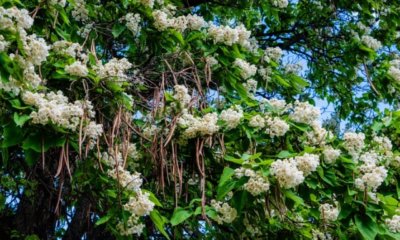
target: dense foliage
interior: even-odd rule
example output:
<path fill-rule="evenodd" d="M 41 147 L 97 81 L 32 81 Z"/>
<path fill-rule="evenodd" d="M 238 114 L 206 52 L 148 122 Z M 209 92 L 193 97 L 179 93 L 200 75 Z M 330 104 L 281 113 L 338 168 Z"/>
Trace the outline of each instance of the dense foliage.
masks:
<path fill-rule="evenodd" d="M 400 86 L 400 3 L 396 0 L 297 0 L 115 0 L 111 1 L 93 0 L 0 0 L 0 235 L 7 239 L 273 239 L 400 239 L 399 179 L 400 159 L 400 111 L 396 111 Z M 321 110 L 313 104 L 318 98 L 334 106 L 333 119 L 322 124 Z M 346 122 L 350 127 L 342 132 L 341 123 Z"/>

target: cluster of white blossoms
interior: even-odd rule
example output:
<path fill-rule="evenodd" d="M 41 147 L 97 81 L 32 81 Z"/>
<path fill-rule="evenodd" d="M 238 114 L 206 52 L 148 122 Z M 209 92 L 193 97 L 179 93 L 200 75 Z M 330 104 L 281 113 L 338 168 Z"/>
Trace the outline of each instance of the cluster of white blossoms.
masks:
<path fill-rule="evenodd" d="M 72 14 L 73 18 L 77 21 L 86 22 L 89 18 L 89 12 L 86 8 L 85 0 L 75 0 L 75 4 L 73 6 Z"/>
<path fill-rule="evenodd" d="M 3 35 L 0 35 L 0 52 L 6 51 L 8 47 L 10 44 L 9 42 L 5 40 Z"/>
<path fill-rule="evenodd" d="M 267 115 L 265 118 L 266 120 L 266 133 L 270 135 L 272 137 L 279 137 L 284 136 L 289 129 L 290 127 L 285 121 L 278 117 L 271 117 Z"/>
<path fill-rule="evenodd" d="M 306 102 L 302 102 L 296 101 L 294 105 L 293 113 L 290 114 L 290 118 L 294 121 L 300 123 L 311 124 L 320 117 L 320 110 L 312 105 Z"/>
<path fill-rule="evenodd" d="M 235 169 L 235 177 L 240 178 L 244 176 L 249 177 L 248 182 L 243 186 L 246 191 L 250 192 L 253 196 L 257 196 L 263 193 L 268 191 L 270 187 L 270 185 L 267 178 L 262 175 L 262 174 L 251 169 L 249 169 L 241 167 L 242 168 L 239 168 Z"/>
<path fill-rule="evenodd" d="M 215 220 L 216 220 L 218 224 L 228 223 L 232 223 L 235 219 L 237 217 L 237 213 L 236 209 L 228 205 L 230 204 L 226 203 L 223 203 L 219 201 L 213 200 L 211 200 L 211 206 L 215 209 L 218 214 Z"/>
<path fill-rule="evenodd" d="M 58 54 L 65 55 L 69 56 L 73 58 L 80 57 L 80 58 L 84 57 L 82 55 L 83 49 L 81 45 L 80 44 L 67 41 L 63 40 L 61 40 L 53 43 L 51 48 L 53 51 L 54 52 Z M 87 58 L 86 56 L 83 58 Z"/>
<path fill-rule="evenodd" d="M 92 140 L 96 140 L 103 132 L 103 125 L 101 124 L 97 124 L 93 121 L 90 121 L 83 129 L 85 136 L 84 138 L 87 137 Z"/>
<path fill-rule="evenodd" d="M 298 169 L 303 172 L 303 174 L 305 177 L 309 175 L 312 172 L 316 171 L 316 170 L 320 163 L 319 161 L 319 157 L 318 155 L 305 153 L 303 156 L 297 156 L 295 157 L 296 163 Z"/>
<path fill-rule="evenodd" d="M 134 197 L 130 197 L 129 201 L 123 206 L 125 210 L 126 210 L 137 216 L 145 216 L 150 214 L 150 213 L 153 209 L 155 204 L 151 201 L 149 199 L 149 193 L 140 191 L 136 191 L 137 195 Z"/>
<path fill-rule="evenodd" d="M 36 107 L 38 111 L 32 111 L 30 115 L 32 123 L 45 125 L 51 123 L 61 127 L 76 131 L 81 119 L 87 111 L 89 118 L 94 118 L 94 113 L 92 110 L 93 107 L 89 101 L 78 101 L 78 100 L 73 103 L 69 102 L 67 97 L 65 97 L 61 91 L 56 92 L 42 93 L 33 93 L 29 91 L 25 91 L 21 99 L 27 104 Z"/>
<path fill-rule="evenodd" d="M 312 231 L 312 240 L 334 240 L 333 236 L 329 233 L 324 231 L 325 232 L 322 232 L 318 229 L 314 229 L 310 230 Z"/>
<path fill-rule="evenodd" d="M 205 62 L 211 67 L 215 66 L 219 64 L 218 60 L 213 56 L 210 55 L 206 57 Z"/>
<path fill-rule="evenodd" d="M 178 101 L 183 108 L 187 106 L 190 102 L 191 101 L 191 97 L 188 93 L 188 89 L 183 85 L 175 85 L 174 88 L 174 93 L 173 98 Z"/>
<path fill-rule="evenodd" d="M 379 50 L 382 46 L 382 43 L 378 40 L 368 35 L 363 35 L 361 38 L 361 42 L 366 46 L 371 49 L 375 50 L 375 51 Z"/>
<path fill-rule="evenodd" d="M 120 85 L 127 80 L 128 77 L 126 73 L 132 66 L 132 65 L 126 58 L 118 59 L 114 58 L 110 60 L 110 61 L 103 65 L 100 61 L 94 68 L 96 72 L 100 78 L 110 78 Z"/>
<path fill-rule="evenodd" d="M 54 6 L 56 6 L 65 7 L 66 3 L 66 0 L 49 0 L 49 5 Z"/>
<path fill-rule="evenodd" d="M 285 100 L 278 100 L 280 99 L 272 98 L 274 99 L 265 100 L 265 104 L 266 102 L 271 108 L 272 106 L 272 111 L 276 112 L 280 114 L 284 113 L 285 112 L 291 108 L 292 106 L 291 104 L 287 104 Z"/>
<path fill-rule="evenodd" d="M 264 62 L 265 60 L 268 64 L 270 61 L 279 62 L 280 59 L 283 53 L 281 49 L 282 48 L 276 47 L 267 47 L 264 53 Z"/>
<path fill-rule="evenodd" d="M 338 149 L 335 149 L 330 146 L 328 146 L 324 148 L 323 153 L 324 158 L 324 162 L 328 164 L 333 164 L 339 157 L 341 153 L 342 152 Z"/>
<path fill-rule="evenodd" d="M 132 173 L 124 169 L 120 166 L 117 167 L 109 170 L 107 171 L 108 175 L 114 179 L 116 179 L 122 187 L 132 191 L 139 191 L 143 181 L 139 173 L 136 172 L 132 174 Z"/>
<path fill-rule="evenodd" d="M 207 33 L 210 38 L 212 38 L 215 43 L 222 43 L 226 45 L 231 46 L 234 44 L 238 44 L 246 48 L 250 48 L 252 44 L 250 39 L 251 33 L 251 32 L 246 29 L 244 25 L 238 25 L 237 27 L 233 28 L 229 26 L 219 26 L 212 24 L 209 28 Z"/>
<path fill-rule="evenodd" d="M 381 157 L 374 151 L 369 151 L 362 154 L 359 159 L 362 163 L 358 168 L 360 172 L 360 176 L 355 179 L 355 187 L 363 191 L 367 189 L 372 191 L 376 191 L 378 187 L 382 184 L 387 176 L 387 169 L 383 166 L 378 166 Z"/>
<path fill-rule="evenodd" d="M 155 1 L 156 0 L 139 0 L 139 3 L 147 7 L 152 8 L 154 7 Z"/>
<path fill-rule="evenodd" d="M 157 133 L 158 133 L 160 129 L 155 125 L 151 125 L 146 127 L 145 127 L 142 132 L 145 138 L 146 137 L 148 139 L 152 140 Z"/>
<path fill-rule="evenodd" d="M 390 61 L 390 66 L 388 71 L 388 75 L 394 79 L 395 81 L 400 82 L 400 59 L 395 59 Z"/>
<path fill-rule="evenodd" d="M 36 89 L 42 82 L 42 78 L 35 72 L 35 66 L 40 66 L 46 59 L 49 54 L 49 47 L 43 38 L 39 38 L 35 34 L 29 35 L 25 31 L 32 27 L 33 21 L 26 9 L 19 9 L 15 7 L 6 9 L 0 6 L 0 30 L 6 30 L 14 33 L 18 33 L 24 55 L 24 57 L 17 52 L 9 54 L 9 57 L 17 63 L 23 69 L 23 75 L 22 79 L 15 79 L 11 76 L 8 82 L 0 82 L 0 89 L 17 95 L 24 89 Z M 4 37 L 0 34 L 0 47 L 2 52 L 8 50 L 9 42 L 4 41 Z"/>
<path fill-rule="evenodd" d="M 24 29 L 30 29 L 33 23 L 33 19 L 29 14 L 29 12 L 25 9 L 19 9 L 15 7 L 9 8 L 6 9 L 0 6 L 0 29 L 5 30 L 9 30 L 15 32 L 17 31 L 26 35 Z"/>
<path fill-rule="evenodd" d="M 287 189 L 292 188 L 297 186 L 303 182 L 305 178 L 302 171 L 300 171 L 297 167 L 297 162 L 294 158 L 290 158 L 290 159 L 279 160 L 272 162 L 270 170 L 272 175 L 276 177 L 280 186 L 285 188 Z"/>
<path fill-rule="evenodd" d="M 311 123 L 312 131 L 309 131 L 305 133 L 306 137 L 307 138 L 306 143 L 313 146 L 323 146 L 326 144 L 326 140 L 328 136 L 332 136 L 333 135 L 332 133 L 327 131 L 326 129 L 322 127 L 320 122 L 319 121 L 315 121 Z"/>
<path fill-rule="evenodd" d="M 254 93 L 258 90 L 257 89 L 258 82 L 252 78 L 248 79 L 245 84 L 244 82 L 243 84 L 244 88 L 246 89 L 248 93 Z"/>
<path fill-rule="evenodd" d="M 394 215 L 392 218 L 388 219 L 385 220 L 385 222 L 390 231 L 397 233 L 399 233 L 400 231 L 400 215 Z"/>
<path fill-rule="evenodd" d="M 280 8 L 285 8 L 287 7 L 289 2 L 287 1 L 289 0 L 271 0 L 271 4 L 275 7 Z"/>
<path fill-rule="evenodd" d="M 79 61 L 76 61 L 71 64 L 66 66 L 65 69 L 65 71 L 69 74 L 74 76 L 85 77 L 88 75 L 88 70 L 87 65 Z"/>
<path fill-rule="evenodd" d="M 265 118 L 258 114 L 256 115 L 255 115 L 251 118 L 249 122 L 249 126 L 256 128 L 264 128 L 265 126 Z"/>
<path fill-rule="evenodd" d="M 271 80 L 272 72 L 272 68 L 270 67 L 261 67 L 259 68 L 258 69 L 258 73 L 261 77 L 261 78 L 267 82 L 269 82 Z"/>
<path fill-rule="evenodd" d="M 284 68 L 286 74 L 295 74 L 295 75 L 299 74 L 302 69 L 303 69 L 303 65 L 302 65 L 299 63 L 295 63 L 291 64 L 287 64 Z"/>
<path fill-rule="evenodd" d="M 130 236 L 135 234 L 137 235 L 141 235 L 145 226 L 144 224 L 139 222 L 139 217 L 135 215 L 131 215 L 128 219 L 126 223 L 125 223 L 121 221 L 116 225 L 116 229 L 118 230 L 121 235 L 126 236 Z"/>
<path fill-rule="evenodd" d="M 212 135 L 217 132 L 218 132 L 219 128 L 218 124 L 217 126 L 218 117 L 216 113 L 209 113 L 205 115 L 202 117 L 196 117 L 189 113 L 188 113 L 186 109 L 183 112 L 182 116 L 178 118 L 178 123 L 180 127 L 184 128 L 184 130 L 183 134 L 185 138 L 190 139 L 195 137 L 199 135 L 201 136 Z"/>
<path fill-rule="evenodd" d="M 330 204 L 326 203 L 325 204 L 321 204 L 319 208 L 320 214 L 320 218 L 324 221 L 329 222 L 336 221 L 339 214 L 339 209 Z"/>
<path fill-rule="evenodd" d="M 247 79 L 253 76 L 257 73 L 257 68 L 256 66 L 249 63 L 242 59 L 236 58 L 233 64 L 241 70 L 240 73 L 240 74 L 243 79 Z"/>
<path fill-rule="evenodd" d="M 128 13 L 124 18 L 126 21 L 126 27 L 135 35 L 139 32 L 141 28 L 140 26 L 141 18 L 139 14 Z"/>
<path fill-rule="evenodd" d="M 365 137 L 364 133 L 360 133 L 346 132 L 344 135 L 344 147 L 353 158 L 354 161 L 358 161 L 358 155 L 360 154 L 364 147 L 364 143 Z"/>
<path fill-rule="evenodd" d="M 196 15 L 194 15 L 190 14 L 185 16 L 171 17 L 166 9 L 162 10 L 156 10 L 152 13 L 154 20 L 154 25 L 159 31 L 163 31 L 169 28 L 171 28 L 181 32 L 183 32 L 187 29 L 194 30 L 200 30 L 208 26 L 207 22 L 205 21 L 203 17 Z"/>
<path fill-rule="evenodd" d="M 376 146 L 377 150 L 386 156 L 390 157 L 393 155 L 392 148 L 393 146 L 391 141 L 388 137 L 384 136 L 374 136 L 373 138 L 373 142 Z"/>
<path fill-rule="evenodd" d="M 242 108 L 238 105 L 234 105 L 236 106 L 233 106 L 228 109 L 222 111 L 220 115 L 220 119 L 224 121 L 226 123 L 227 127 L 227 129 L 233 129 L 237 127 L 243 117 L 243 112 Z"/>

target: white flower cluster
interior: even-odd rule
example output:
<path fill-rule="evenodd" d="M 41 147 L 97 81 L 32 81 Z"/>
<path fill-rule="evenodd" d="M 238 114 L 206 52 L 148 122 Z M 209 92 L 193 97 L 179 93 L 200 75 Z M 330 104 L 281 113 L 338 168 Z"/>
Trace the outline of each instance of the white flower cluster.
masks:
<path fill-rule="evenodd" d="M 256 128 L 264 128 L 265 126 L 265 121 L 264 117 L 260 116 L 262 115 L 256 114 L 258 115 L 255 115 L 251 118 L 249 122 L 249 126 Z"/>
<path fill-rule="evenodd" d="M 154 6 L 155 1 L 153 0 L 139 0 L 139 3 L 150 8 L 153 8 Z"/>
<path fill-rule="evenodd" d="M 243 112 L 242 108 L 238 105 L 234 105 L 236 106 L 233 106 L 228 109 L 222 111 L 220 115 L 221 120 L 222 120 L 227 124 L 227 128 L 229 129 L 233 129 L 237 127 L 243 117 Z"/>
<path fill-rule="evenodd" d="M 271 0 L 271 4 L 275 7 L 280 8 L 285 8 L 287 7 L 289 2 L 287 1 L 289 0 Z"/>
<path fill-rule="evenodd" d="M 383 166 L 378 166 L 379 161 L 381 157 L 375 152 L 371 151 L 365 153 L 360 156 L 360 160 L 364 163 L 358 167 L 361 175 L 355 179 L 355 186 L 359 189 L 363 191 L 367 189 L 371 189 L 372 191 L 376 191 L 378 187 L 382 184 L 387 176 L 387 169 Z"/>
<path fill-rule="evenodd" d="M 5 30 L 9 30 L 14 32 L 16 31 L 20 32 L 21 35 L 26 35 L 26 33 L 23 29 L 30 29 L 33 23 L 33 19 L 34 18 L 30 17 L 29 12 L 25 9 L 21 9 L 21 10 L 15 7 L 10 8 L 6 9 L 0 6 L 0 29 Z"/>
<path fill-rule="evenodd" d="M 394 79 L 395 81 L 400 82 L 400 59 L 395 59 L 391 61 L 390 62 L 390 66 L 388 71 L 388 75 Z"/>
<path fill-rule="evenodd" d="M 27 91 L 23 94 L 22 98 L 25 103 L 35 107 L 39 110 L 31 112 L 30 116 L 32 119 L 32 123 L 45 125 L 50 122 L 58 126 L 75 131 L 76 130 L 81 118 L 84 116 L 85 111 L 87 111 L 90 118 L 94 118 L 94 113 L 92 110 L 93 107 L 89 101 L 75 101 L 73 104 L 68 102 L 68 98 L 64 96 L 62 92 L 58 91 L 57 93 L 51 92 L 46 94 L 40 93 L 34 93 Z"/>
<path fill-rule="evenodd" d="M 257 68 L 256 66 L 249 63 L 242 59 L 236 58 L 233 64 L 241 70 L 240 74 L 243 79 L 247 79 L 253 76 L 257 73 Z"/>
<path fill-rule="evenodd" d="M 126 225 L 124 222 L 120 221 L 116 226 L 117 229 L 122 236 L 130 236 L 134 234 L 139 235 L 141 235 L 145 226 L 144 224 L 139 222 L 139 217 L 135 215 L 131 215 L 128 219 L 126 223 Z"/>
<path fill-rule="evenodd" d="M 265 102 L 266 103 L 271 107 L 273 112 L 276 112 L 280 114 L 285 112 L 291 108 L 291 104 L 287 104 L 285 100 L 281 100 L 273 98 L 274 99 L 266 99 Z"/>
<path fill-rule="evenodd" d="M 232 223 L 235 219 L 237 217 L 237 213 L 236 209 L 231 207 L 228 203 L 223 203 L 219 201 L 213 200 L 211 200 L 211 206 L 215 209 L 218 214 L 215 220 L 216 220 L 218 224 L 228 223 Z"/>
<path fill-rule="evenodd" d="M 212 56 L 207 56 L 205 60 L 207 64 L 211 67 L 215 66 L 219 64 L 218 60 L 214 57 Z"/>
<path fill-rule="evenodd" d="M 305 177 L 304 178 L 303 172 L 298 169 L 297 166 L 297 162 L 294 158 L 290 158 L 290 159 L 279 160 L 275 161 L 271 164 L 271 168 L 270 170 L 272 175 L 276 177 L 280 186 L 285 188 L 287 189 L 292 188 L 297 186 L 303 182 Z"/>
<path fill-rule="evenodd" d="M 305 177 L 309 175 L 312 172 L 316 171 L 316 170 L 320 163 L 319 161 L 319 157 L 318 155 L 305 153 L 303 156 L 297 156 L 295 157 L 296 163 L 298 169 L 303 172 L 303 174 Z"/>
<path fill-rule="evenodd" d="M 135 172 L 133 174 L 119 166 L 115 168 L 108 170 L 108 175 L 119 182 L 120 185 L 128 190 L 135 191 L 135 192 L 139 191 L 143 181 L 140 175 L 140 173 Z"/>
<path fill-rule="evenodd" d="M 360 154 L 364 147 L 364 142 L 365 136 L 363 133 L 359 133 L 347 132 L 344 135 L 344 143 L 345 141 L 344 147 L 349 153 L 353 158 L 356 162 L 358 159 L 358 155 Z"/>
<path fill-rule="evenodd" d="M 83 130 L 85 135 L 85 137 L 87 137 L 92 140 L 96 140 L 103 132 L 103 125 L 101 124 L 97 124 L 93 121 L 90 122 L 85 126 Z"/>
<path fill-rule="evenodd" d="M 324 232 L 319 231 L 321 230 L 316 229 L 312 229 L 312 240 L 334 240 L 334 239 L 330 233 L 324 231 Z"/>
<path fill-rule="evenodd" d="M 312 131 L 309 131 L 305 133 L 306 137 L 307 138 L 306 143 L 313 146 L 324 146 L 326 143 L 326 139 L 328 136 L 332 136 L 332 133 L 328 132 L 325 128 L 322 127 L 320 122 L 316 121 L 315 121 L 311 123 Z"/>
<path fill-rule="evenodd" d="M 177 100 L 180 104 L 182 108 L 186 107 L 190 102 L 191 101 L 191 97 L 188 93 L 188 89 L 183 85 L 175 85 L 174 88 L 174 93 L 173 98 Z"/>
<path fill-rule="evenodd" d="M 75 0 L 75 4 L 73 10 L 72 9 L 72 14 L 73 18 L 77 21 L 86 22 L 89 18 L 89 12 L 86 8 L 85 0 Z"/>
<path fill-rule="evenodd" d="M 30 35 L 23 39 L 23 48 L 27 57 L 26 60 L 31 63 L 35 65 L 41 65 L 42 62 L 46 60 L 47 56 L 49 55 L 49 51 L 50 47 L 48 46 L 43 38 L 39 38 L 34 35 Z"/>
<path fill-rule="evenodd" d="M 251 34 L 251 32 L 246 29 L 244 25 L 240 25 L 234 28 L 232 28 L 229 26 L 219 26 L 212 24 L 211 25 L 208 30 L 208 36 L 213 39 L 214 43 L 222 43 L 226 45 L 231 46 L 234 44 L 238 44 L 246 48 L 252 48 L 254 44 L 252 43 L 250 38 Z"/>
<path fill-rule="evenodd" d="M 296 101 L 294 106 L 294 110 L 292 114 L 291 112 L 290 118 L 294 121 L 300 123 L 311 124 L 320 117 L 320 110 L 317 108 L 306 102 L 302 102 Z"/>
<path fill-rule="evenodd" d="M 56 6 L 65 7 L 66 4 L 66 0 L 50 0 L 49 3 L 51 6 Z"/>
<path fill-rule="evenodd" d="M 79 61 L 75 61 L 75 62 L 65 67 L 65 71 L 69 74 L 75 76 L 84 77 L 88 75 L 88 70 L 87 65 Z"/>
<path fill-rule="evenodd" d="M 257 87 L 258 83 L 257 81 L 251 78 L 247 80 L 246 83 L 243 83 L 244 88 L 246 89 L 248 93 L 255 93 L 257 91 Z"/>
<path fill-rule="evenodd" d="M 159 31 L 163 31 L 169 28 L 171 28 L 181 32 L 185 31 L 187 29 L 196 30 L 200 30 L 208 26 L 207 22 L 200 16 L 190 14 L 185 16 L 171 17 L 169 16 L 168 12 L 165 8 L 164 10 L 157 10 L 152 13 L 154 20 L 154 25 Z"/>
<path fill-rule="evenodd" d="M 189 139 L 195 137 L 199 135 L 201 136 L 212 135 L 218 131 L 219 130 L 219 126 L 217 125 L 218 117 L 216 113 L 209 113 L 205 115 L 202 117 L 196 117 L 188 113 L 185 109 L 182 116 L 178 118 L 178 123 L 180 127 L 185 128 L 184 133 L 184 137 Z"/>
<path fill-rule="evenodd" d="M 0 34 L 0 52 L 5 52 L 7 49 L 10 43 L 5 40 L 3 35 Z"/>
<path fill-rule="evenodd" d="M 393 232 L 398 233 L 400 232 L 400 215 L 394 215 L 392 218 L 388 219 L 385 220 L 386 225 L 388 226 L 389 230 Z"/>
<path fill-rule="evenodd" d="M 339 209 L 330 204 L 326 203 L 325 204 L 321 204 L 319 208 L 320 214 L 320 218 L 325 221 L 329 222 L 336 221 L 339 214 Z"/>
<path fill-rule="evenodd" d="M 264 80 L 267 82 L 271 80 L 272 72 L 272 68 L 270 67 L 261 67 L 258 69 L 258 73 L 262 78 Z"/>
<path fill-rule="evenodd" d="M 341 151 L 337 149 L 332 148 L 331 146 L 328 146 L 324 148 L 323 153 L 324 158 L 324 162 L 328 164 L 333 164 L 339 157 L 341 153 Z"/>
<path fill-rule="evenodd" d="M 144 136 L 148 139 L 152 140 L 153 138 L 157 133 L 160 129 L 155 125 L 152 125 L 145 127 L 142 132 Z"/>
<path fill-rule="evenodd" d="M 382 46 L 382 43 L 378 40 L 368 35 L 363 35 L 361 38 L 361 42 L 366 46 L 371 49 L 375 50 L 375 51 L 379 50 Z"/>
<path fill-rule="evenodd" d="M 235 169 L 235 175 L 238 179 L 244 176 L 249 177 L 248 183 L 244 184 L 244 189 L 249 192 L 254 196 L 257 196 L 269 190 L 270 186 L 268 179 L 258 172 L 253 171 L 255 170 L 243 168 L 239 168 Z"/>
<path fill-rule="evenodd" d="M 122 84 L 128 77 L 126 73 L 132 66 L 132 64 L 125 58 L 119 59 L 113 58 L 107 63 L 103 65 L 101 62 L 95 67 L 95 69 L 97 73 L 100 78 L 111 78 L 115 80 L 117 84 L 122 85 Z"/>
<path fill-rule="evenodd" d="M 282 48 L 276 47 L 267 47 L 264 53 L 264 62 L 265 60 L 268 64 L 270 61 L 279 62 L 280 59 L 283 53 L 281 49 Z"/>
<path fill-rule="evenodd" d="M 82 57 L 82 53 L 83 49 L 82 46 L 77 43 L 73 43 L 68 41 L 62 40 L 61 40 L 53 43 L 51 48 L 55 53 L 63 55 L 67 55 L 73 58 L 80 57 Z"/>
<path fill-rule="evenodd" d="M 266 120 L 266 133 L 270 135 L 272 137 L 279 137 L 284 136 L 289 129 L 290 127 L 285 121 L 278 117 L 271 117 L 267 115 L 265 118 Z"/>
<path fill-rule="evenodd" d="M 126 23 L 126 27 L 135 35 L 140 32 L 141 27 L 140 26 L 141 18 L 139 14 L 128 13 L 125 17 Z"/>
<path fill-rule="evenodd" d="M 295 63 L 293 64 L 287 64 L 284 69 L 286 74 L 293 74 L 298 75 L 303 68 L 303 66 L 299 63 Z"/>

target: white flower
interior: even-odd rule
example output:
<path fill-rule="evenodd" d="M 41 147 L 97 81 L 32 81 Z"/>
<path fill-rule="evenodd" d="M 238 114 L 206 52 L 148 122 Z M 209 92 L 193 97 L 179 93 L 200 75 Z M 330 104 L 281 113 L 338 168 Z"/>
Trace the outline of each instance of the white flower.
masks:
<path fill-rule="evenodd" d="M 175 99 L 180 102 L 182 108 L 186 107 L 189 104 L 191 100 L 191 96 L 188 93 L 188 89 L 183 85 L 175 85 L 174 88 L 174 96 L 173 94 L 174 99 Z"/>
<path fill-rule="evenodd" d="M 103 132 L 103 125 L 101 124 L 97 124 L 93 121 L 91 121 L 86 127 L 85 125 L 84 131 L 86 135 L 87 136 L 92 139 L 98 139 L 98 138 Z"/>
<path fill-rule="evenodd" d="M 296 101 L 294 107 L 294 111 L 290 116 L 291 119 L 296 122 L 310 124 L 319 119 L 320 113 L 319 109 L 313 106 L 306 102 L 302 102 Z"/>
<path fill-rule="evenodd" d="M 88 75 L 88 69 L 85 64 L 81 63 L 83 62 L 76 61 L 70 65 L 68 65 L 65 67 L 65 71 L 71 75 L 82 77 L 84 77 Z"/>
<path fill-rule="evenodd" d="M 240 73 L 243 79 L 247 79 L 253 76 L 257 73 L 257 68 L 255 65 L 251 65 L 251 64 L 242 59 L 237 58 L 234 62 L 234 66 L 238 67 L 241 71 Z"/>
<path fill-rule="evenodd" d="M 204 136 L 208 135 L 212 135 L 218 131 L 219 130 L 219 126 L 217 125 L 218 117 L 216 113 L 209 113 L 205 115 L 201 118 L 199 117 L 195 117 L 187 112 L 187 110 L 184 110 L 182 115 L 178 120 L 178 125 L 183 128 L 184 128 L 183 136 L 188 139 L 194 138 L 195 137 L 199 135 Z"/>
<path fill-rule="evenodd" d="M 190 14 L 186 16 L 187 21 L 187 25 L 189 29 L 194 30 L 199 30 L 203 28 L 208 26 L 207 22 L 205 21 L 203 17 L 195 15 Z"/>
<path fill-rule="evenodd" d="M 50 0 L 49 3 L 51 6 L 56 6 L 65 7 L 66 4 L 66 0 Z"/>
<path fill-rule="evenodd" d="M 211 206 L 216 210 L 218 214 L 216 218 L 217 223 L 219 224 L 228 223 L 232 223 L 235 219 L 237 216 L 237 212 L 235 208 L 230 207 L 228 203 L 223 203 L 215 200 L 211 200 Z"/>
<path fill-rule="evenodd" d="M 337 149 L 334 149 L 330 146 L 326 146 L 323 151 L 324 159 L 325 163 L 329 164 L 333 164 L 337 159 L 340 156 L 341 152 L 341 151 Z"/>
<path fill-rule="evenodd" d="M 328 221 L 328 222 L 332 221 L 336 221 L 337 218 L 339 214 L 339 212 L 338 208 L 335 207 L 330 204 L 326 203 L 321 205 L 320 205 L 319 209 L 321 216 L 320 214 L 320 218 L 324 220 L 324 221 Z"/>
<path fill-rule="evenodd" d="M 139 192 L 143 181 L 140 175 L 140 173 L 135 172 L 133 174 L 126 170 L 124 170 L 121 166 L 117 166 L 119 167 L 109 170 L 108 171 L 108 175 L 119 182 L 120 185 L 124 188 L 126 188 L 132 191 Z M 137 214 L 137 215 L 142 216 L 144 215 L 141 215 Z"/>
<path fill-rule="evenodd" d="M 240 106 L 236 105 L 228 109 L 222 111 L 220 116 L 221 120 L 225 121 L 228 129 L 232 129 L 237 127 L 243 117 L 243 111 Z"/>
<path fill-rule="evenodd" d="M 278 117 L 271 117 L 267 116 L 265 117 L 266 121 L 266 133 L 273 137 L 277 136 L 278 137 L 284 136 L 289 129 L 290 127 L 286 122 Z"/>
<path fill-rule="evenodd" d="M 359 160 L 357 158 L 360 153 L 364 147 L 364 143 L 365 135 L 362 133 L 358 133 L 346 132 L 344 135 L 344 140 L 345 142 L 344 147 L 354 159 L 355 161 Z"/>
<path fill-rule="evenodd" d="M 144 224 L 140 223 L 139 222 L 139 217 L 135 215 L 131 215 L 128 219 L 126 223 L 126 224 L 123 222 L 119 222 L 116 226 L 117 229 L 121 235 L 126 236 L 130 236 L 134 234 L 139 235 L 142 233 L 145 226 Z"/>
<path fill-rule="evenodd" d="M 288 0 L 271 0 L 271 4 L 275 7 L 280 8 L 286 8 L 288 5 Z"/>
<path fill-rule="evenodd" d="M 390 219 L 386 219 L 385 222 L 391 232 L 399 233 L 400 231 L 400 215 L 395 215 Z"/>
<path fill-rule="evenodd" d="M 137 216 L 145 216 L 150 214 L 150 213 L 153 209 L 155 204 L 149 199 L 149 193 L 140 191 L 136 192 L 137 195 L 134 197 L 130 197 L 129 202 L 123 205 L 124 210 L 128 211 Z"/>
<path fill-rule="evenodd" d="M 302 183 L 304 180 L 304 176 L 302 171 L 301 171 L 297 168 L 297 164 L 295 159 L 291 158 L 291 159 L 278 160 L 274 161 L 271 165 L 271 169 L 270 170 L 272 175 L 276 177 L 280 186 L 285 188 L 287 189 L 295 187 Z"/>
<path fill-rule="evenodd" d="M 257 114 L 258 115 L 253 116 L 250 121 L 249 124 L 249 126 L 256 128 L 264 128 L 265 126 L 265 119 L 261 116 Z"/>
<path fill-rule="evenodd" d="M 282 50 L 278 47 L 269 47 L 265 49 L 264 61 L 268 62 L 272 61 L 277 62 L 279 61 L 282 55 Z"/>
<path fill-rule="evenodd" d="M 153 8 L 154 6 L 154 0 L 139 0 L 139 2 L 144 6 L 148 6 L 146 7 Z"/>
<path fill-rule="evenodd" d="M 72 14 L 73 18 L 77 21 L 86 22 L 89 18 L 88 13 L 89 15 L 89 11 L 86 8 L 85 0 L 75 0 L 75 4 L 73 10 L 72 9 Z"/>
<path fill-rule="evenodd" d="M 305 153 L 303 156 L 297 156 L 295 157 L 296 163 L 298 169 L 303 172 L 303 174 L 305 177 L 309 175 L 311 172 L 316 171 L 316 170 L 320 163 L 319 162 L 319 157 L 318 155 Z"/>
<path fill-rule="evenodd" d="M 363 35 L 361 38 L 361 42 L 369 48 L 375 50 L 375 51 L 379 50 L 382 46 L 381 42 L 378 40 L 368 35 Z"/>
<path fill-rule="evenodd" d="M 139 32 L 141 28 L 140 25 L 141 18 L 139 14 L 128 13 L 125 17 L 126 23 L 127 28 L 135 35 Z"/>
<path fill-rule="evenodd" d="M 114 58 L 104 65 L 100 63 L 95 67 L 95 69 L 97 73 L 100 78 L 109 78 L 113 79 L 120 85 L 127 80 L 128 77 L 126 73 L 132 66 L 132 65 L 126 58 L 118 59 Z"/>
<path fill-rule="evenodd" d="M 27 36 L 23 45 L 24 50 L 27 57 L 26 60 L 30 62 L 35 65 L 41 65 L 42 62 L 46 60 L 47 56 L 49 55 L 49 51 L 50 47 L 48 46 L 43 38 L 37 38 L 36 35 L 30 35 L 28 36 Z"/>

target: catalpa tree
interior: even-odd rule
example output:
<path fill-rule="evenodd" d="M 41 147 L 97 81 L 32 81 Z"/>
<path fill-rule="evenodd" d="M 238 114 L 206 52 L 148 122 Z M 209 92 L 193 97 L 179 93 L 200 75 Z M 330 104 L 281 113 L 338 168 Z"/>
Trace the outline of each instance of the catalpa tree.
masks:
<path fill-rule="evenodd" d="M 3 239 L 351 239 L 400 239 L 399 177 L 400 161 L 400 117 L 398 93 L 400 89 L 400 58 L 398 47 L 400 36 L 400 3 L 396 0 L 358 1 L 296 0 L 110 0 L 0 0 L 0 233 Z M 329 121 L 321 122 L 328 117 L 322 108 L 326 105 L 334 112 Z"/>

